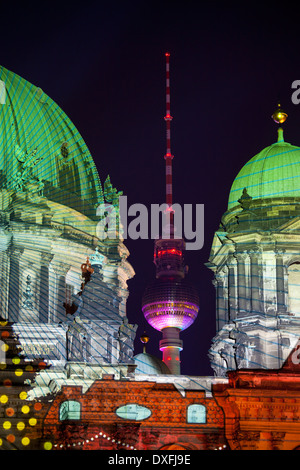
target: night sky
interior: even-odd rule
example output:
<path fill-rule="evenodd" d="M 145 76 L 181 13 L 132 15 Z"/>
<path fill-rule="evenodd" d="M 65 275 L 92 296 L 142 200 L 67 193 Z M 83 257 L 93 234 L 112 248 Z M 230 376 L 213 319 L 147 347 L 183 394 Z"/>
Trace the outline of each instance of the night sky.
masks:
<path fill-rule="evenodd" d="M 112 184 L 127 195 L 129 205 L 137 202 L 147 205 L 164 202 L 165 194 L 165 121 L 165 51 L 171 52 L 171 94 L 173 173 L 174 202 L 182 204 L 205 204 L 205 246 L 200 251 L 188 251 L 185 258 L 189 268 L 188 278 L 199 290 L 201 308 L 196 323 L 183 333 L 182 373 L 193 375 L 212 375 L 207 353 L 215 332 L 215 296 L 211 273 L 205 265 L 208 260 L 214 233 L 218 228 L 222 214 L 226 211 L 230 187 L 240 168 L 254 155 L 277 140 L 276 125 L 270 118 L 279 100 L 289 117 L 285 125 L 285 140 L 300 146 L 300 107 L 291 102 L 292 82 L 300 78 L 300 7 L 294 2 L 180 2 L 162 0 L 158 2 L 142 1 L 5 2 L 0 0 L 1 65 L 43 89 L 66 113 L 81 133 L 96 163 L 102 183 L 110 175 Z M 147 351 L 161 357 L 158 345 L 161 335 L 145 323 L 140 306 L 143 290 L 154 277 L 153 240 L 127 240 L 126 244 L 131 254 L 129 260 L 137 275 L 128 282 L 130 293 L 127 312 L 130 323 L 138 323 L 136 353 L 143 351 L 139 338 L 145 328 L 151 338 Z"/>

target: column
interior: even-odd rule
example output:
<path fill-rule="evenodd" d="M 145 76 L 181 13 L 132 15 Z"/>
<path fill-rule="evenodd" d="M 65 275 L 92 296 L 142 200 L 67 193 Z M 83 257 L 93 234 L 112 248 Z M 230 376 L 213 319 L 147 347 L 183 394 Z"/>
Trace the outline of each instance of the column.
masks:
<path fill-rule="evenodd" d="M 236 259 L 232 256 L 231 255 L 228 259 L 227 263 L 228 273 L 228 304 L 229 320 L 235 320 L 237 316 L 238 305 L 237 304 L 237 294 L 236 290 L 237 278 L 237 263 Z"/>
<path fill-rule="evenodd" d="M 20 300 L 20 259 L 24 249 L 12 248 L 10 256 L 10 267 L 9 282 L 8 305 L 8 320 L 11 322 L 17 322 L 19 318 Z"/>
<path fill-rule="evenodd" d="M 280 313 L 286 313 L 287 309 L 287 307 L 285 299 L 285 268 L 283 260 L 283 255 L 285 250 L 275 250 L 276 264 L 276 283 L 277 305 L 277 312 Z"/>
<path fill-rule="evenodd" d="M 50 318 L 51 322 L 57 323 L 66 320 L 66 312 L 64 304 L 66 300 L 66 275 L 70 268 L 70 265 L 63 262 L 57 261 L 52 261 L 49 267 L 49 299 L 51 307 L 50 312 Z M 50 270 L 51 265 L 51 272 Z"/>
<path fill-rule="evenodd" d="M 215 288 L 216 304 L 216 332 L 218 332 L 221 328 L 221 323 L 219 307 L 219 297 L 220 287 L 219 283 L 217 279 L 217 275 L 214 276 L 216 277 L 212 280 L 212 284 L 213 284 Z"/>
<path fill-rule="evenodd" d="M 41 261 L 39 281 L 40 285 L 39 306 L 39 323 L 49 323 L 49 265 L 54 256 L 51 253 L 43 252 L 41 254 Z"/>
<path fill-rule="evenodd" d="M 0 272 L 1 278 L 0 301 L 1 315 L 3 319 L 8 319 L 8 303 L 9 295 L 10 263 L 10 254 L 9 249 L 0 253 L 1 273 Z"/>
<path fill-rule="evenodd" d="M 216 293 L 216 327 L 218 332 L 228 321 L 228 301 L 226 293 L 225 282 L 225 273 L 221 271 L 220 273 L 216 273 L 213 282 L 214 287 L 215 285 Z"/>
<path fill-rule="evenodd" d="M 241 253 L 236 253 L 235 256 L 237 260 L 237 278 L 238 300 L 238 307 L 239 313 L 242 312 L 246 312 L 247 310 L 247 291 L 246 278 L 245 261 L 247 257 L 247 253 L 245 252 L 239 252 Z"/>
<path fill-rule="evenodd" d="M 249 254 L 251 262 L 250 278 L 251 288 L 251 309 L 252 313 L 263 313 L 262 304 L 262 290 L 263 286 L 261 258 L 261 250 L 249 250 Z"/>
<path fill-rule="evenodd" d="M 36 276 L 32 277 L 32 275 L 27 273 L 27 275 L 22 269 L 22 283 L 20 282 L 21 293 L 19 313 L 18 317 L 18 321 L 28 323 L 30 326 L 34 323 L 38 323 L 38 313 L 37 304 L 38 294 L 34 288 L 35 292 L 33 292 L 34 282 L 36 286 Z"/>

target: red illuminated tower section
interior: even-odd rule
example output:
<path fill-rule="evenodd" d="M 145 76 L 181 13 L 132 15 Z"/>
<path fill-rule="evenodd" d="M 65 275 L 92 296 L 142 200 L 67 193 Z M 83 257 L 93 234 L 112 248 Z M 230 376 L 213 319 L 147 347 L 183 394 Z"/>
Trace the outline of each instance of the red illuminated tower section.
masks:
<path fill-rule="evenodd" d="M 169 224 L 165 228 L 163 235 L 155 241 L 154 254 L 154 262 L 156 266 L 156 279 L 145 290 L 142 301 L 142 309 L 147 322 L 154 328 L 162 332 L 163 337 L 160 343 L 160 349 L 163 354 L 163 360 L 172 374 L 180 375 L 180 352 L 183 348 L 183 344 L 180 338 L 180 331 L 185 330 L 195 321 L 199 308 L 199 297 L 197 291 L 185 279 L 186 271 L 184 261 L 185 240 L 176 237 L 176 228 L 174 224 L 173 197 L 172 174 L 172 164 L 173 156 L 171 150 L 171 133 L 170 126 L 172 118 L 170 111 L 170 69 L 169 64 L 170 54 L 166 52 L 166 114 L 164 118 L 166 122 L 166 153 L 164 157 L 166 164 L 166 210 L 169 215 Z"/>
<path fill-rule="evenodd" d="M 173 156 L 171 152 L 171 129 L 170 129 L 172 117 L 170 111 L 170 60 L 169 62 L 170 54 L 166 52 L 166 110 L 166 114 L 164 118 L 166 122 L 166 152 L 165 156 L 166 166 L 166 202 L 168 206 L 170 211 L 172 211 L 173 196 L 172 193 L 172 162 Z"/>

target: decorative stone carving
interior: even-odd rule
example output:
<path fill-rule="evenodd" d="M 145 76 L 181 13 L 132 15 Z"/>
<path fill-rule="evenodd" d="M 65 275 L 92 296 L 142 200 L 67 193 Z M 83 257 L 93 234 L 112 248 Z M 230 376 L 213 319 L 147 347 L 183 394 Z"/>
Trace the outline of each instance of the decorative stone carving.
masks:
<path fill-rule="evenodd" d="M 24 299 L 25 299 L 23 303 L 23 308 L 29 309 L 33 309 L 34 305 L 32 300 L 33 294 L 31 288 L 31 277 L 32 276 L 28 275 L 26 281 L 26 289 L 24 293 L 23 294 Z"/>
<path fill-rule="evenodd" d="M 242 194 L 241 198 L 238 201 L 240 204 L 243 210 L 248 210 L 251 204 L 252 198 L 248 193 L 247 190 L 247 188 L 244 188 Z"/>
<path fill-rule="evenodd" d="M 6 251 L 10 245 L 12 241 L 12 233 L 9 228 L 8 224 L 1 224 L 0 227 L 0 252 Z"/>
<path fill-rule="evenodd" d="M 41 194 L 44 186 L 43 182 L 38 179 L 34 174 L 34 169 L 37 164 L 42 158 L 42 157 L 38 155 L 37 147 L 30 152 L 22 150 L 16 143 L 15 148 L 15 156 L 19 163 L 19 170 L 12 177 L 12 189 L 18 191 L 22 191 L 26 190 L 34 194 Z"/>
<path fill-rule="evenodd" d="M 133 356 L 134 340 L 136 335 L 137 325 L 133 325 L 128 323 L 128 319 L 125 317 L 122 324 L 119 329 L 118 335 L 118 339 L 120 347 L 120 354 L 119 361 L 122 362 L 127 363 L 132 361 Z"/>
<path fill-rule="evenodd" d="M 81 362 L 86 361 L 87 357 L 87 331 L 82 322 L 77 318 L 69 327 L 67 333 L 67 345 L 68 351 L 67 353 L 69 361 L 74 361 Z"/>
<path fill-rule="evenodd" d="M 106 363 L 131 363 L 133 356 L 133 343 L 137 326 L 129 324 L 126 317 L 122 318 L 120 315 L 120 303 L 122 299 L 119 295 L 119 289 L 117 283 L 108 283 L 103 280 L 103 264 L 107 258 L 97 248 L 94 253 L 88 257 L 87 262 L 82 264 L 82 290 L 76 294 L 72 296 L 73 301 L 72 305 L 68 307 L 68 313 L 74 314 L 74 323 L 70 325 L 68 332 L 69 342 L 73 349 L 70 352 L 70 357 L 75 361 L 75 352 L 74 348 L 78 350 L 76 360 L 84 360 L 89 362 Z M 87 339 L 85 343 L 81 341 L 84 335 Z M 84 334 L 79 329 L 84 328 Z M 85 353 L 81 350 L 85 347 Z"/>
<path fill-rule="evenodd" d="M 41 252 L 41 265 L 46 266 L 48 267 L 52 260 L 54 256 L 55 255 L 49 252 Z"/>

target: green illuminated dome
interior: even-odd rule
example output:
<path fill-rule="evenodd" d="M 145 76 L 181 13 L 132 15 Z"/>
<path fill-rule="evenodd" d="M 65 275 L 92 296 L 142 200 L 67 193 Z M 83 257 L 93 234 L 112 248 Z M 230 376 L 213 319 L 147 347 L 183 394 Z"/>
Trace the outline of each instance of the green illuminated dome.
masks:
<path fill-rule="evenodd" d="M 248 195 L 251 196 L 253 201 L 257 199 L 280 198 L 291 197 L 296 198 L 300 197 L 300 148 L 292 145 L 284 141 L 283 135 L 283 131 L 280 127 L 278 130 L 278 141 L 261 151 L 245 164 L 233 182 L 229 196 L 228 209 L 231 209 L 239 204 L 238 200 L 241 198 L 244 188 L 246 188 Z"/>
<path fill-rule="evenodd" d="M 38 187 L 46 198 L 73 208 L 82 213 L 89 215 L 95 212 L 95 206 L 101 198 L 102 190 L 97 170 L 89 151 L 79 132 L 60 107 L 39 88 L 24 79 L 0 66 L 0 127 L 1 131 L 0 150 L 0 188 L 15 191 L 25 191 L 34 186 Z"/>

